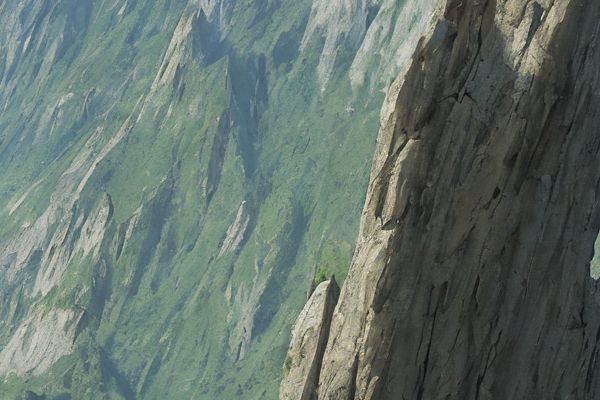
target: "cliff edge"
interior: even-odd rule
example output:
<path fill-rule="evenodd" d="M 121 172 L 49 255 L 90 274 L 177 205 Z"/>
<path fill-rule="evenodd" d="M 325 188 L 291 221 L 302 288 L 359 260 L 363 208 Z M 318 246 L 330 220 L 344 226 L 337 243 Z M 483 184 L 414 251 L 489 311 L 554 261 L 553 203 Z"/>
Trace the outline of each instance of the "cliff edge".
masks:
<path fill-rule="evenodd" d="M 599 34 L 600 3 L 589 0 L 489 0 L 475 1 L 448 0 L 431 32 L 421 42 L 406 73 L 393 84 L 385 107 L 356 252 L 332 319 L 329 337 L 319 373 L 318 399 L 600 399 L 598 354 L 600 312 L 595 297 L 595 284 L 590 277 L 589 266 L 600 223 L 597 204 L 600 193 L 600 114 Z"/>

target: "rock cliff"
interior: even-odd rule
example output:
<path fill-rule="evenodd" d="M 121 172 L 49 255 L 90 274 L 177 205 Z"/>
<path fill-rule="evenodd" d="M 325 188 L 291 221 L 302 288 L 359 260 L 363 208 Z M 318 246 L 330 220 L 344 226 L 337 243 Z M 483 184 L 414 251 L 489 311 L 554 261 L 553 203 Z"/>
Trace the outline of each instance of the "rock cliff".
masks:
<path fill-rule="evenodd" d="M 327 344 L 330 324 L 334 309 L 339 297 L 339 287 L 333 278 L 318 285 L 301 313 L 292 331 L 292 337 L 284 367 L 284 378 L 281 385 L 280 398 L 287 400 L 310 400 L 314 398 L 318 384 L 318 372 L 321 367 L 322 354 Z"/>
<path fill-rule="evenodd" d="M 599 34 L 600 3 L 589 0 L 496 0 L 470 1 L 448 0 L 429 33 L 420 43 L 406 72 L 393 84 L 386 103 L 355 255 L 331 323 L 329 339 L 319 374 L 318 399 L 600 399 L 599 355 L 600 315 L 589 267 L 600 222 L 597 204 L 600 193 L 600 115 Z"/>

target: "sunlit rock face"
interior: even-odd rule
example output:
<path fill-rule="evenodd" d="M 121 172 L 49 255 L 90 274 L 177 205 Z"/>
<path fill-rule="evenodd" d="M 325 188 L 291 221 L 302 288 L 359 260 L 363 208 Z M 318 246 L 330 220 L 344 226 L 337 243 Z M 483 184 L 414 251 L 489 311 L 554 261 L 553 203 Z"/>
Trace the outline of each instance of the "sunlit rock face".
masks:
<path fill-rule="evenodd" d="M 284 376 L 281 384 L 279 398 L 285 400 L 309 400 L 314 399 L 317 393 L 319 373 L 321 366 L 322 354 L 327 344 L 331 318 L 339 297 L 339 287 L 334 279 L 320 283 L 315 289 L 299 316 L 292 330 L 292 335 L 284 367 Z"/>
<path fill-rule="evenodd" d="M 37 376 L 46 372 L 58 359 L 73 352 L 73 344 L 77 328 L 82 316 L 82 312 L 55 309 L 45 313 L 43 311 L 22 323 L 0 354 L 0 373 L 4 375 L 12 373 Z"/>
<path fill-rule="evenodd" d="M 326 89 L 327 83 L 336 69 L 336 65 L 348 61 L 344 59 L 351 55 L 350 77 L 353 87 L 359 87 L 369 82 L 381 89 L 378 84 L 382 82 L 387 86 L 412 55 L 416 42 L 424 32 L 422 28 L 427 25 L 432 16 L 432 12 L 441 2 L 434 0 L 419 1 L 413 0 L 404 1 L 392 0 L 362 0 L 358 1 L 340 0 L 313 0 L 310 17 L 301 44 L 301 50 L 305 49 L 311 44 L 320 43 L 321 47 L 317 71 L 322 90 Z"/>

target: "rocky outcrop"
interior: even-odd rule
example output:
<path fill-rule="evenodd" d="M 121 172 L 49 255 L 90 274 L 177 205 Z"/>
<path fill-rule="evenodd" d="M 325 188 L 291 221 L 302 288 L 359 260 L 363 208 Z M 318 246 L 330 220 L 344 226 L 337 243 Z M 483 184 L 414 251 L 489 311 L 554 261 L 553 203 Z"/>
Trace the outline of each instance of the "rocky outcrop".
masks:
<path fill-rule="evenodd" d="M 487 0 L 476 2 L 448 0 L 434 28 L 421 43 L 406 74 L 394 83 L 382 115 L 382 124 L 355 256 L 335 311 L 320 374 L 318 399 L 595 399 L 600 397 L 598 360 L 599 318 L 588 267 L 600 222 L 597 207 L 600 179 L 600 142 L 598 138 L 600 93 L 598 37 L 599 3 L 588 0 Z"/>
<path fill-rule="evenodd" d="M 311 15 L 302 40 L 301 49 L 302 52 L 315 36 L 324 41 L 318 66 L 319 79 L 323 89 L 331 76 L 340 52 L 345 45 L 356 50 L 359 46 L 366 32 L 366 23 L 368 12 L 369 0 L 351 1 L 336 0 L 332 1 L 314 0 L 312 6 Z"/>
<path fill-rule="evenodd" d="M 355 55 L 349 72 L 352 85 L 356 88 L 370 82 L 373 89 L 379 90 L 387 86 L 410 60 L 414 51 L 416 44 L 423 33 L 421 27 L 426 26 L 440 2 L 435 0 L 408 0 L 399 5 L 396 0 L 380 0 L 372 3 L 368 10 L 366 23 L 367 29 L 363 41 Z"/>
<path fill-rule="evenodd" d="M 291 341 L 284 367 L 284 376 L 280 389 L 280 398 L 286 400 L 312 400 L 316 394 L 321 363 L 320 356 L 325 349 L 327 342 L 332 315 L 339 296 L 339 288 L 334 278 L 318 285 L 297 320 L 293 328 Z"/>
<path fill-rule="evenodd" d="M 103 242 L 113 211 L 113 206 L 109 195 L 104 195 L 104 197 L 86 219 L 82 213 L 72 213 L 70 224 L 62 224 L 54 233 L 47 248 L 44 252 L 39 265 L 40 269 L 36 277 L 31 296 L 41 295 L 46 296 L 52 289 L 60 284 L 69 265 L 79 258 L 84 259 L 89 256 L 88 261 L 96 264 L 99 260 L 100 247 Z"/>
<path fill-rule="evenodd" d="M 419 37 L 422 33 L 421 29 L 431 17 L 431 13 L 439 2 L 435 0 L 409 0 L 400 4 L 394 0 L 364 0 L 356 1 L 334 0 L 313 0 L 310 17 L 302 40 L 300 49 L 303 53 L 313 42 L 322 45 L 317 70 L 321 89 L 325 90 L 337 64 L 351 63 L 350 78 L 353 86 L 357 88 L 367 83 L 372 83 L 374 88 L 380 89 L 383 84 L 387 85 L 410 58 Z"/>
<path fill-rule="evenodd" d="M 238 210 L 235 220 L 229 228 L 228 228 L 226 236 L 223 242 L 218 256 L 221 257 L 228 253 L 230 253 L 238 251 L 243 241 L 250 221 L 250 217 L 246 209 L 246 201 L 243 201 Z"/>
<path fill-rule="evenodd" d="M 49 311 L 42 310 L 21 324 L 7 344 L 0 353 L 0 375 L 16 374 L 20 376 L 33 375 L 39 375 L 45 372 L 60 358 L 72 352 L 79 322 L 83 314 L 83 311 L 53 309 Z"/>
<path fill-rule="evenodd" d="M 61 175 L 51 196 L 47 208 L 35 221 L 21 227 L 21 231 L 8 240 L 0 244 L 0 272 L 6 281 L 11 284 L 15 282 L 20 272 L 30 264 L 36 264 L 35 259 L 44 248 L 49 248 L 44 257 L 44 261 L 53 262 L 54 250 L 49 244 L 60 244 L 67 236 L 71 220 L 80 228 L 84 220 L 75 218 L 77 213 L 76 206 L 81 194 L 98 166 L 130 131 L 133 125 L 130 116 L 118 131 L 107 139 L 102 138 L 103 131 L 99 127 L 87 141 L 84 148 L 73 160 L 66 171 Z M 90 231 L 91 237 L 81 239 L 82 250 L 87 254 L 92 247 L 96 247 L 103 238 L 103 233 L 100 225 L 106 224 L 111 208 L 110 199 L 106 198 L 105 203 L 86 227 Z M 50 265 L 49 275 L 40 278 L 48 290 L 61 279 L 57 273 L 52 282 L 48 282 L 48 276 L 54 276 L 55 265 Z M 15 212 L 24 199 L 20 199 L 9 212 Z M 63 261 L 71 256 L 62 254 L 56 256 Z M 36 293 L 42 288 L 38 285 L 34 292 Z M 66 249 L 65 252 L 71 253 L 72 249 Z M 41 290 L 45 295 L 47 291 Z"/>

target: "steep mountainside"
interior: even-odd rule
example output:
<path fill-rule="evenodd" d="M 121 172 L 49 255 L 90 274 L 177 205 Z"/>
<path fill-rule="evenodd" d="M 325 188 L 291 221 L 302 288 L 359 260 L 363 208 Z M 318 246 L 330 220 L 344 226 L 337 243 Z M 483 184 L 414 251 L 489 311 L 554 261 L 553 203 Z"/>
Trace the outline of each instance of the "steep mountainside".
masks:
<path fill-rule="evenodd" d="M 600 223 L 598 200 L 600 193 L 600 74 L 599 2 L 590 0 L 494 0 L 472 1 L 448 0 L 434 27 L 417 49 L 410 67 L 394 84 L 386 103 L 354 260 L 333 315 L 320 317 L 331 327 L 325 352 L 313 357 L 323 364 L 317 374 L 319 399 L 600 399 L 600 314 L 595 283 L 589 277 L 589 265 Z M 290 360 L 295 369 L 303 361 Z M 285 379 L 281 398 L 301 398 L 285 396 Z"/>
<path fill-rule="evenodd" d="M 3 0 L 0 7 L 0 398 L 68 399 L 275 399 L 291 326 L 317 276 L 335 273 L 341 281 L 350 262 L 366 187 L 384 89 L 408 59 L 436 2 L 412 0 Z"/>

